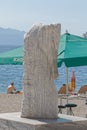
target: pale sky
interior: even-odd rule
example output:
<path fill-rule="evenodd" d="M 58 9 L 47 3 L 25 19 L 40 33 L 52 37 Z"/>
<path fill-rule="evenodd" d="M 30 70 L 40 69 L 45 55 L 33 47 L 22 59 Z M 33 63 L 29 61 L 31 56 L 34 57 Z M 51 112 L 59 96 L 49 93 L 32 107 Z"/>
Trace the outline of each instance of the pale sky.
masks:
<path fill-rule="evenodd" d="M 60 23 L 61 25 L 61 32 L 62 34 L 65 33 L 66 29 L 67 29 L 69 33 L 74 34 L 80 35 L 80 37 L 83 33 L 87 32 L 87 0 L 0 0 L 0 27 L 7 28 L 11 28 L 19 30 L 28 31 L 32 26 L 32 25 L 41 23 L 45 24 L 49 24 Z"/>

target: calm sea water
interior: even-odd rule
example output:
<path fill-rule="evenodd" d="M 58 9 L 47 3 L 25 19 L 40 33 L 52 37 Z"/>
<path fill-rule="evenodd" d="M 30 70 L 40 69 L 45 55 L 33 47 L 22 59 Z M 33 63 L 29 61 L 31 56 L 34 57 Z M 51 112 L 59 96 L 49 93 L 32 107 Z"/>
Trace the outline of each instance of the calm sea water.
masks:
<path fill-rule="evenodd" d="M 0 65 L 0 93 L 6 93 L 7 86 L 11 83 L 9 82 L 14 82 L 17 89 L 17 90 L 21 90 L 22 89 L 22 85 L 23 71 L 23 66 L 21 65 Z M 77 93 L 78 91 L 82 85 L 87 85 L 87 66 L 82 66 L 84 67 L 72 67 L 68 69 L 68 74 L 69 72 L 68 77 L 70 83 L 70 79 L 71 77 L 72 71 L 75 71 L 76 81 L 76 89 Z M 63 85 L 61 84 L 66 83 L 66 68 L 64 65 L 58 69 L 59 76 L 58 77 L 55 82 L 57 88 L 59 91 L 59 88 Z M 17 46 L 0 46 L 0 53 L 3 52 L 11 50 L 15 48 L 17 48 Z"/>
<path fill-rule="evenodd" d="M 70 79 L 72 74 L 72 71 L 75 71 L 76 83 L 76 89 L 77 93 L 78 91 L 82 85 L 87 85 L 87 66 L 83 66 L 79 67 L 72 67 L 68 68 L 68 83 L 70 83 Z M 62 67 L 58 68 L 59 75 L 56 81 L 55 81 L 58 91 L 59 89 L 59 88 L 63 85 L 61 84 L 66 83 L 66 67 L 63 65 Z"/>
<path fill-rule="evenodd" d="M 23 70 L 23 66 L 21 65 L 0 65 L 0 93 L 6 93 L 7 86 L 12 82 L 14 82 L 17 89 L 17 90 L 21 90 L 22 88 L 22 84 Z M 18 47 L 20 46 L 15 46 L 7 45 L 9 46 L 6 45 L 2 46 L 4 45 L 0 45 L 0 53 L 8 51 Z"/>

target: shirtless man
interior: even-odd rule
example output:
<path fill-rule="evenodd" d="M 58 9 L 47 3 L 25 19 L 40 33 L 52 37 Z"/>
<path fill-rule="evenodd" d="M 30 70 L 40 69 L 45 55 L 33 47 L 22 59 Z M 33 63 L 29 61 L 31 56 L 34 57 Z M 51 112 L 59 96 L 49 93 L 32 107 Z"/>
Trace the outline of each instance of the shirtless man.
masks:
<path fill-rule="evenodd" d="M 16 93 L 16 89 L 14 85 L 14 82 L 12 82 L 7 88 L 7 92 L 8 94 L 12 94 Z"/>

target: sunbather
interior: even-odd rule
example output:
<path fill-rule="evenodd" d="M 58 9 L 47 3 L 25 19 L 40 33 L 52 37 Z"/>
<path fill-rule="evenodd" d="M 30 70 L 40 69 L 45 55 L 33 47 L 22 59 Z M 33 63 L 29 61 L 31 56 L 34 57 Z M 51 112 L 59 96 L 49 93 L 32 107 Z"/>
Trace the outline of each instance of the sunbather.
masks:
<path fill-rule="evenodd" d="M 7 93 L 10 94 L 15 94 L 20 92 L 21 91 L 16 91 L 16 87 L 14 86 L 14 82 L 12 82 L 7 88 Z"/>

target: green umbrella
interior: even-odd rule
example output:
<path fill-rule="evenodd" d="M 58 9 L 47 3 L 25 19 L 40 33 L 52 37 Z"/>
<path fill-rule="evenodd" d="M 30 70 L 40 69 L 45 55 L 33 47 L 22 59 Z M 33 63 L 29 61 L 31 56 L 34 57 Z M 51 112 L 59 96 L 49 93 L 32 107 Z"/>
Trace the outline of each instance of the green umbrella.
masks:
<path fill-rule="evenodd" d="M 10 51 L 3 53 L 0 54 L 0 65 L 3 65 L 10 64 L 17 65 L 15 64 L 19 65 L 23 64 L 23 47 L 19 47 L 19 48 L 14 49 Z"/>
<path fill-rule="evenodd" d="M 63 35 L 62 35 L 60 39 L 58 51 L 57 64 L 58 67 L 60 67 L 64 61 L 66 67 L 71 67 L 80 66 L 87 65 L 87 39 L 85 38 L 80 37 L 75 35 L 72 35 L 67 33 Z M 17 48 L 7 52 L 3 53 L 0 54 L 0 64 L 23 64 L 23 46 L 18 48 Z"/>
<path fill-rule="evenodd" d="M 67 33 L 63 35 L 62 35 L 60 39 L 58 52 L 57 63 L 58 63 L 57 65 L 59 68 L 62 64 L 63 63 L 64 63 L 66 67 L 71 67 L 82 66 L 87 65 L 87 39 L 79 36 L 73 35 Z"/>
<path fill-rule="evenodd" d="M 62 35 L 60 39 L 58 51 L 57 64 L 58 68 L 59 67 L 63 64 L 61 63 L 64 63 L 66 67 L 66 87 L 67 85 L 66 89 L 66 93 L 68 94 L 68 67 L 84 66 L 87 65 L 87 39 L 79 36 L 68 34 L 70 33 L 65 33 L 67 34 Z M 67 97 L 67 101 L 68 103 L 68 99 Z"/>

